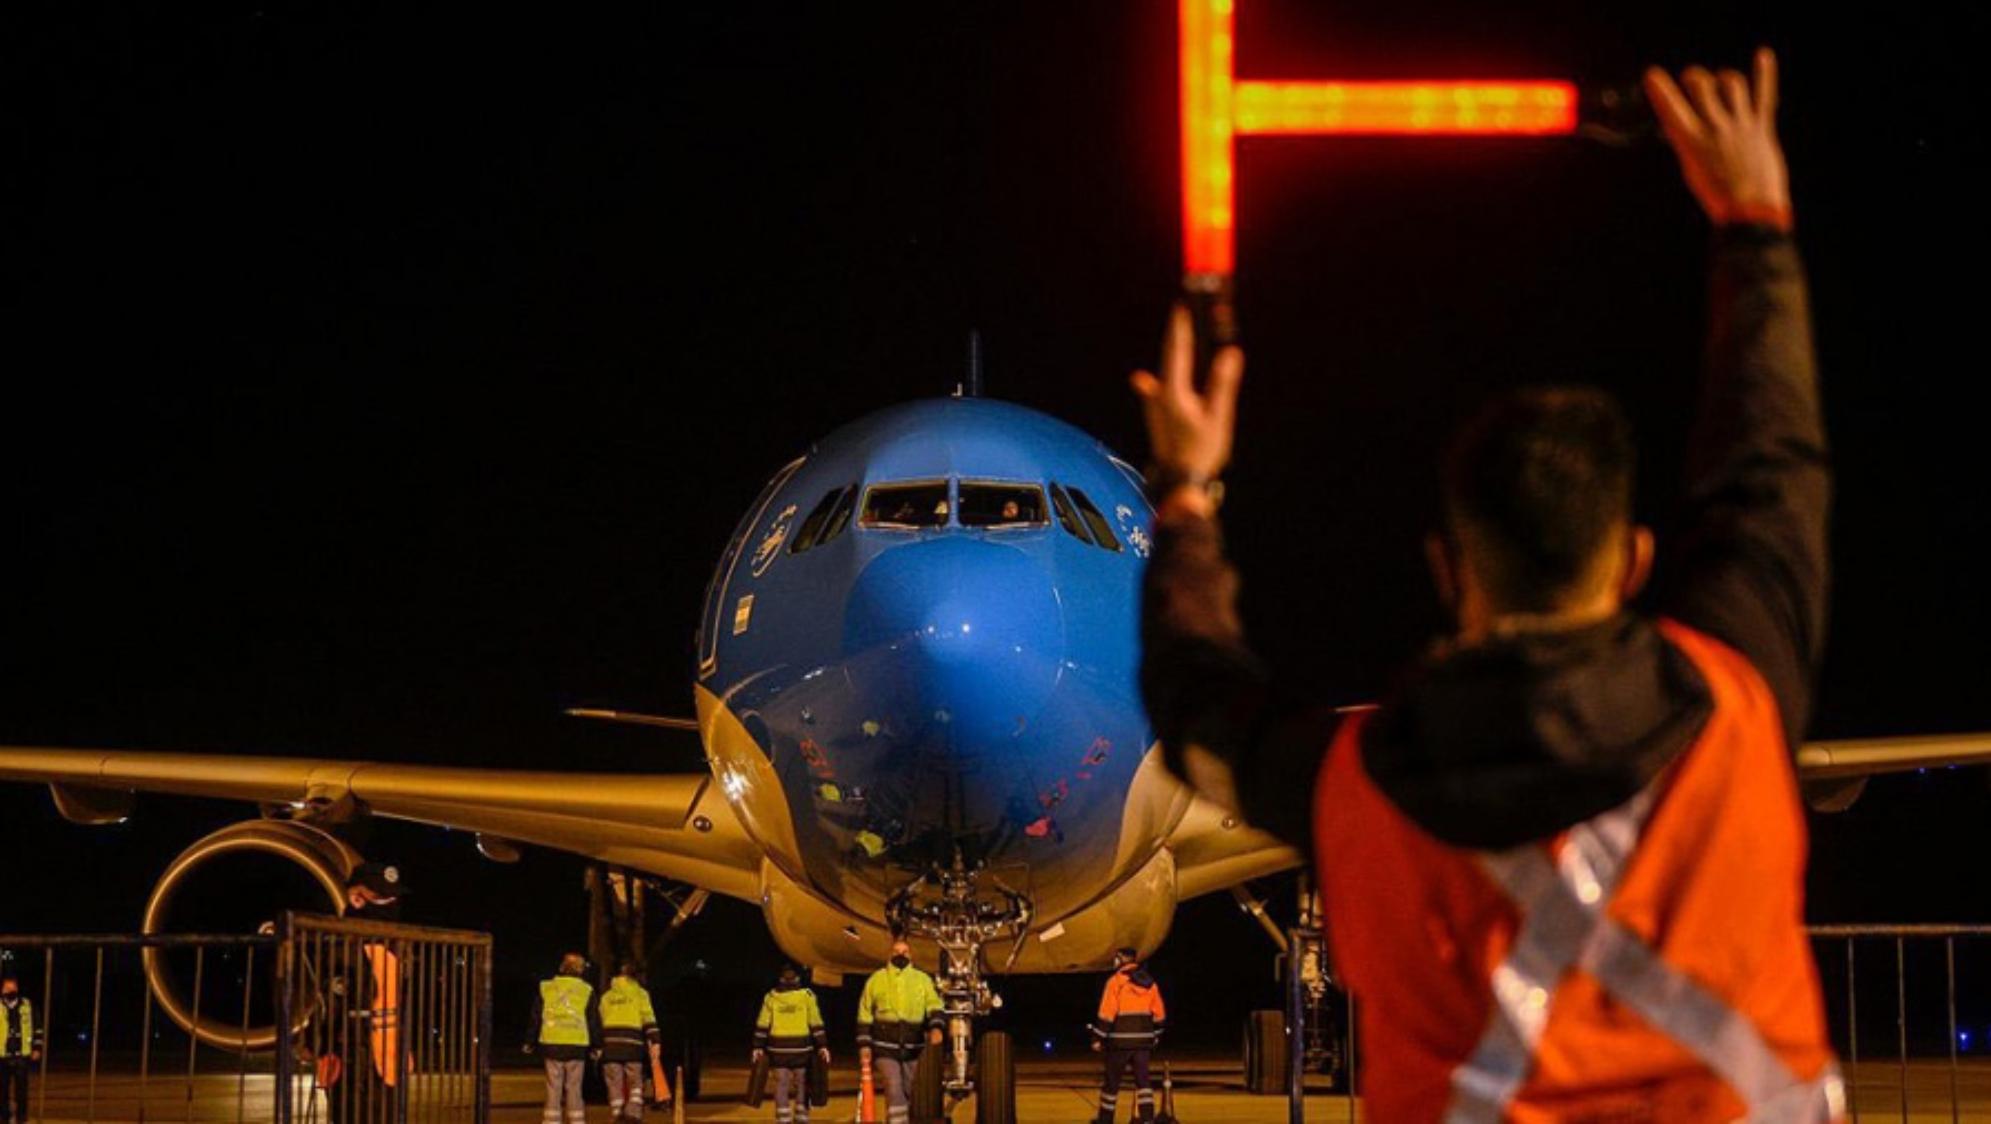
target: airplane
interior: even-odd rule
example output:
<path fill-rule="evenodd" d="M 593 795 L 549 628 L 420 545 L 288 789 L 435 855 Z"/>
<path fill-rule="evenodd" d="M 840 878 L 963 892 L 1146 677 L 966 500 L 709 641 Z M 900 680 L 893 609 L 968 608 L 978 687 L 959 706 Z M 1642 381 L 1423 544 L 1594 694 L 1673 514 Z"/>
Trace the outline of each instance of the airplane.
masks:
<path fill-rule="evenodd" d="M 1137 470 L 1080 429 L 1021 405 L 961 393 L 888 407 L 834 431 L 774 473 L 739 522 L 708 584 L 696 646 L 695 721 L 593 711 L 583 715 L 697 730 L 710 767 L 695 775 L 587 774 L 313 759 L 0 746 L 0 780 L 48 783 L 60 813 L 75 823 L 115 823 L 130 814 L 137 791 L 255 802 L 261 814 L 198 841 L 168 866 L 145 910 L 144 930 L 156 932 L 180 883 L 216 856 L 240 848 L 280 855 L 310 870 L 340 912 L 344 878 L 359 857 L 342 836 L 366 816 L 386 817 L 474 832 L 485 855 L 503 862 L 525 844 L 556 849 L 758 905 L 779 948 L 828 983 L 883 962 L 894 933 L 908 934 L 937 972 L 948 1015 L 947 1090 L 962 1096 L 1009 1043 L 975 1025 L 999 1004 L 990 976 L 1103 970 L 1121 945 L 1149 953 L 1165 939 L 1177 903 L 1300 867 L 1300 855 L 1183 786 L 1163 768 L 1137 691 L 1139 587 L 1154 517 Z M 1808 744 L 1797 758 L 1813 806 L 1843 810 L 1874 773 L 1991 760 L 1991 735 Z M 155 976 L 152 986 L 175 1021 L 214 1042 L 234 1042 L 235 1028 L 194 1023 Z M 983 1121 L 1013 1120 L 1013 1106 L 977 1101 Z"/>

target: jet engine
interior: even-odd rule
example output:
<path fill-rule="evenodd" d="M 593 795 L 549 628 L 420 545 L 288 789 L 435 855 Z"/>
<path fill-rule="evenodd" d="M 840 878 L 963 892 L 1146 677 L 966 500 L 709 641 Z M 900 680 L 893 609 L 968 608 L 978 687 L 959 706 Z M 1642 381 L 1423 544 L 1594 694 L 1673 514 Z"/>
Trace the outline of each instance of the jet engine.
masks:
<path fill-rule="evenodd" d="M 322 828 L 295 821 L 260 820 L 234 824 L 198 840 L 167 865 L 146 905 L 141 926 L 143 934 L 220 934 L 273 931 L 276 918 L 286 910 L 344 913 L 344 886 L 362 857 L 347 844 Z M 230 949 L 226 951 L 146 947 L 142 963 L 153 997 L 168 1018 L 206 1044 L 228 1050 L 272 1048 L 277 1037 L 270 986 L 273 951 Z M 311 1012 L 294 1013 L 299 1029 Z"/>

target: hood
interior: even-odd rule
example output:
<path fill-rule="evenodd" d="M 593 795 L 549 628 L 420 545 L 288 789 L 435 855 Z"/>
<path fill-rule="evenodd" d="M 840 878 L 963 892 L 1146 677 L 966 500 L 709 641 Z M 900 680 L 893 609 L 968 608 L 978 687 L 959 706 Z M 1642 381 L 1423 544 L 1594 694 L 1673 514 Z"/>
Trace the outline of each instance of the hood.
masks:
<path fill-rule="evenodd" d="M 1126 976 L 1131 983 L 1137 987 L 1145 989 L 1153 987 L 1155 981 L 1144 965 L 1130 965 L 1119 970 L 1120 974 Z"/>
<path fill-rule="evenodd" d="M 1521 635 L 1434 653 L 1363 731 L 1364 770 L 1397 807 L 1431 836 L 1455 846 L 1495 850 L 1545 838 L 1622 803 L 1648 784 L 1697 737 L 1713 707 L 1709 689 L 1686 655 L 1662 638 L 1651 620 L 1627 613 L 1579 630 Z"/>

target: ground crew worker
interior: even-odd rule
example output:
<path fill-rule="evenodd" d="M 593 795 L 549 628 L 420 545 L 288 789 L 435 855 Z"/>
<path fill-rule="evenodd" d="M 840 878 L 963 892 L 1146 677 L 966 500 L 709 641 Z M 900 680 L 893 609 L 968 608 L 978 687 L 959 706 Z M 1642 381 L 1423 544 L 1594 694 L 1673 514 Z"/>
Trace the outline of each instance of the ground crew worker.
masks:
<path fill-rule="evenodd" d="M 370 1124 L 395 1120 L 402 1068 L 405 1061 L 399 1024 L 401 983 L 398 959 L 388 940 L 362 938 L 356 946 L 341 946 L 357 953 L 357 960 L 348 960 L 345 951 L 335 951 L 327 964 L 335 983 L 327 1000 L 328 1042 L 361 1056 L 352 1060 L 336 1050 L 326 1050 L 318 1059 L 317 1074 L 328 1100 L 328 1119 L 334 1124 Z M 400 869 L 387 863 L 371 862 L 358 865 L 347 880 L 345 919 L 390 924 L 399 920 L 402 901 L 410 892 Z"/>
<path fill-rule="evenodd" d="M 541 981 L 533 1000 L 530 1024 L 532 1030 L 525 1052 L 538 1054 L 544 1062 L 546 1085 L 542 1124 L 585 1124 L 586 1115 L 582 1089 L 587 1058 L 602 1042 L 601 1010 L 592 986 L 585 981 L 586 960 L 580 953 L 565 953 L 555 977 Z"/>
<path fill-rule="evenodd" d="M 33 1003 L 20 992 L 17 978 L 9 975 L 0 978 L 0 1124 L 28 1124 L 29 1082 L 33 1064 L 40 1061 L 43 1048 L 43 1029 L 36 1021 Z"/>
<path fill-rule="evenodd" d="M 887 1124 L 906 1124 L 910 1116 L 910 1094 L 917 1075 L 921 1052 L 925 1044 L 939 1045 L 942 1039 L 943 1004 L 932 977 L 912 964 L 910 945 L 902 938 L 893 941 L 889 963 L 868 978 L 858 1009 L 858 1042 L 861 1061 L 873 1061 L 886 1086 Z"/>
<path fill-rule="evenodd" d="M 644 1071 L 660 1064 L 661 1044 L 652 998 L 638 980 L 639 968 L 633 961 L 624 961 L 599 1001 L 601 1036 L 601 1068 L 613 1118 L 618 1121 L 641 1121 L 644 1108 Z M 669 1107 L 668 1091 L 658 1091 L 659 1108 Z"/>
<path fill-rule="evenodd" d="M 1104 988 L 1097 1015 L 1091 1027 L 1093 1051 L 1104 1053 L 1104 1074 L 1098 1113 L 1099 1124 L 1110 1124 L 1115 1116 L 1123 1073 L 1129 1066 L 1133 1069 L 1138 1119 L 1152 1122 L 1156 1112 L 1150 1072 L 1151 1057 L 1165 1027 L 1166 1011 L 1159 986 L 1139 960 L 1137 948 L 1122 947 L 1114 954 L 1113 971 Z"/>
<path fill-rule="evenodd" d="M 776 987 L 766 993 L 756 1022 L 752 1059 L 757 1064 L 765 1055 L 775 1080 L 775 1117 L 779 1124 L 807 1124 L 810 1114 L 808 1068 L 812 1053 L 827 1067 L 831 1058 L 824 1024 L 816 994 L 802 983 L 799 969 L 792 963 L 781 968 Z"/>
<path fill-rule="evenodd" d="M 1825 1121 L 1839 1116 L 1845 1096 L 1826 1037 L 1817 971 L 1801 922 L 1806 827 L 1790 756 L 1805 724 L 1824 629 L 1828 471 L 1802 271 L 1791 237 L 1787 172 L 1775 131 L 1775 57 L 1761 50 L 1752 82 L 1735 72 L 1648 73 L 1645 85 L 1693 193 L 1716 227 L 1707 372 L 1692 440 L 1683 532 L 1660 561 L 1656 598 L 1630 609 L 1655 554 L 1652 533 L 1631 523 L 1633 448 L 1622 411 L 1596 390 L 1535 390 L 1501 398 L 1458 434 L 1447 457 L 1441 529 L 1427 545 L 1434 575 L 1458 628 L 1377 711 L 1344 719 L 1277 686 L 1245 645 L 1210 486 L 1229 456 L 1242 353 L 1219 350 L 1205 390 L 1194 386 L 1192 324 L 1176 312 L 1162 376 L 1134 375 L 1154 447 L 1157 531 L 1144 594 L 1144 696 L 1173 769 L 1253 823 L 1313 850 L 1334 962 L 1359 999 L 1370 1115 L 1394 1121 L 1541 1119 Z"/>

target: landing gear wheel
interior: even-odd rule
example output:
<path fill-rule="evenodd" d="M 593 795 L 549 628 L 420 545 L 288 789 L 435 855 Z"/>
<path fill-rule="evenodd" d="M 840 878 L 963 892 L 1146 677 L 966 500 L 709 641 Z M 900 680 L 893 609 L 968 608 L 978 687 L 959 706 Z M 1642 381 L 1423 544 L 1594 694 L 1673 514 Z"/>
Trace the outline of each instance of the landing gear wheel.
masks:
<path fill-rule="evenodd" d="M 910 1117 L 913 1124 L 933 1124 L 947 1120 L 943 1079 L 947 1061 L 943 1047 L 930 1046 L 923 1051 L 910 1094 Z"/>
<path fill-rule="evenodd" d="M 1256 1095 L 1284 1095 L 1287 1090 L 1288 1067 L 1290 1063 L 1284 1013 L 1275 1009 L 1250 1012 L 1244 1034 L 1244 1075 L 1247 1092 Z"/>
<path fill-rule="evenodd" d="M 1006 1032 L 986 1031 L 979 1036 L 975 1044 L 976 1100 L 975 1124 L 1017 1124 L 1015 1101 L 1015 1073 L 1012 1036 Z"/>

